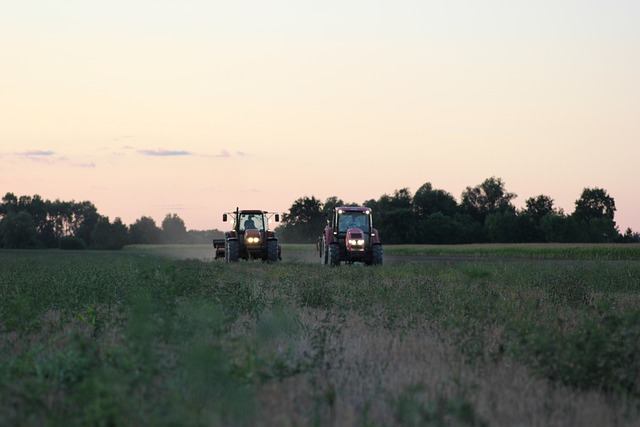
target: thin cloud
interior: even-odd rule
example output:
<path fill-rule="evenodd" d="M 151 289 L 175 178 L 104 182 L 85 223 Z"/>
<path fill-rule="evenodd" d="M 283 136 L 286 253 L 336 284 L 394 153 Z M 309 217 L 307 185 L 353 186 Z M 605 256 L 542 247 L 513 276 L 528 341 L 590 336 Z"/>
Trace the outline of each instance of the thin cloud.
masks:
<path fill-rule="evenodd" d="M 30 158 L 33 157 L 49 157 L 55 155 L 55 152 L 51 150 L 28 150 L 28 151 L 16 153 L 16 155 Z"/>
<path fill-rule="evenodd" d="M 138 153 L 143 155 L 152 156 L 164 157 L 179 156 L 189 156 L 194 154 L 190 152 L 183 150 L 167 150 L 163 149 L 153 150 L 147 149 L 149 150 L 139 150 Z"/>
<path fill-rule="evenodd" d="M 62 157 L 55 158 L 56 153 L 52 150 L 26 150 L 28 151 L 14 153 L 15 156 L 19 158 L 25 159 L 29 161 L 37 162 L 47 164 L 52 164 L 57 161 L 66 160 Z"/>

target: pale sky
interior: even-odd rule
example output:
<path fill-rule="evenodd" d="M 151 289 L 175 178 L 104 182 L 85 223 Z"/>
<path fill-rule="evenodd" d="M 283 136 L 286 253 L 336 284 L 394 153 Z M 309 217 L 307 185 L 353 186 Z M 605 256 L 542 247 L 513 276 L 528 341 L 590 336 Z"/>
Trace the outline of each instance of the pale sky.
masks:
<path fill-rule="evenodd" d="M 459 198 L 463 190 L 493 176 L 502 178 L 520 208 L 528 197 L 546 194 L 569 214 L 584 187 L 602 187 L 615 199 L 619 229 L 640 229 L 640 0 L 584 0 L 310 1 L 84 0 L 0 0 L 0 197 L 10 191 L 18 196 L 40 194 L 43 198 L 94 202 L 100 214 L 131 224 L 142 216 L 151 216 L 159 226 L 166 213 L 177 213 L 190 229 L 225 229 L 221 214 L 239 207 L 286 212 L 297 197 L 314 196 L 322 201 L 333 195 L 357 204 L 407 186 L 413 193 L 427 181 Z"/>

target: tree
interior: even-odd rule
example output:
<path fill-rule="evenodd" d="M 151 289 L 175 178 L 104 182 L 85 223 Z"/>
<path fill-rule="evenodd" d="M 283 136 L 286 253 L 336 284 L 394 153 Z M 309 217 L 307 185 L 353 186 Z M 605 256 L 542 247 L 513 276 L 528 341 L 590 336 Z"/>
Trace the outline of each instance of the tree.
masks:
<path fill-rule="evenodd" d="M 588 221 L 595 218 L 605 218 L 613 220 L 616 209 L 614 199 L 608 195 L 606 190 L 598 188 L 585 188 L 582 193 L 579 199 L 575 201 L 575 209 L 573 216 L 579 221 Z"/>
<path fill-rule="evenodd" d="M 132 244 L 157 244 L 161 242 L 162 231 L 151 217 L 143 216 L 137 220 L 129 227 L 130 240 Z"/>
<path fill-rule="evenodd" d="M 370 207 L 376 216 L 376 221 L 374 225 L 387 243 L 415 243 L 419 240 L 419 236 L 416 215 L 413 209 L 413 197 L 408 188 L 403 188 L 395 191 L 392 195 L 384 194 L 377 200 L 370 200 L 363 203 L 367 206 Z"/>
<path fill-rule="evenodd" d="M 514 211 L 510 210 L 504 210 L 506 211 L 492 213 L 487 216 L 484 227 L 490 242 L 499 243 L 512 243 L 520 241 L 518 219 Z"/>
<path fill-rule="evenodd" d="M 26 211 L 21 211 L 16 213 L 12 212 L 8 213 L 0 222 L 0 242 L 4 248 L 11 249 L 20 249 L 35 248 L 37 245 L 37 231 L 32 217 Z"/>
<path fill-rule="evenodd" d="M 121 218 L 116 218 L 111 224 L 108 217 L 100 217 L 92 233 L 92 247 L 96 249 L 118 250 L 123 248 L 128 242 L 128 230 L 126 225 L 122 223 Z"/>
<path fill-rule="evenodd" d="M 187 243 L 188 239 L 188 235 L 184 221 L 176 214 L 167 214 L 164 219 L 162 223 L 162 228 L 163 240 L 167 243 Z"/>
<path fill-rule="evenodd" d="M 333 196 L 326 199 L 322 209 L 324 213 L 330 213 L 337 207 L 344 206 L 345 204 L 342 199 L 339 198 L 335 196 Z"/>
<path fill-rule="evenodd" d="M 440 213 L 447 216 L 452 216 L 458 211 L 458 204 L 454 197 L 449 193 L 443 190 L 433 189 L 432 184 L 428 182 L 424 184 L 418 189 L 413 197 L 413 207 L 419 217 L 424 218 L 436 213 Z"/>
<path fill-rule="evenodd" d="M 543 217 L 550 214 L 554 214 L 558 213 L 554 207 L 554 200 L 548 196 L 544 195 L 540 195 L 538 196 L 529 198 L 525 201 L 526 207 L 523 212 L 529 215 L 536 224 L 539 224 Z"/>
<path fill-rule="evenodd" d="M 582 231 L 582 236 L 581 240 L 587 242 L 613 242 L 618 238 L 619 234 L 617 227 L 614 221 L 614 216 L 616 209 L 614 199 L 608 195 L 606 190 L 599 188 L 585 188 L 580 197 L 575 203 L 575 209 L 572 216 L 578 223 Z"/>
<path fill-rule="evenodd" d="M 310 243 L 315 242 L 316 238 L 321 234 L 325 221 L 325 217 L 322 212 L 322 203 L 313 196 L 309 198 L 305 196 L 294 201 L 288 213 L 283 214 L 282 224 L 278 231 L 285 242 Z"/>
<path fill-rule="evenodd" d="M 453 244 L 460 243 L 462 232 L 462 225 L 455 219 L 440 212 L 435 212 L 427 217 L 419 219 L 418 230 L 418 243 L 427 244 Z"/>
<path fill-rule="evenodd" d="M 515 193 L 506 192 L 504 184 L 500 178 L 490 177 L 474 188 L 468 187 L 463 191 L 462 196 L 461 208 L 475 219 L 483 224 L 486 218 L 489 214 L 509 210 L 516 211 L 510 201 L 517 196 Z"/>

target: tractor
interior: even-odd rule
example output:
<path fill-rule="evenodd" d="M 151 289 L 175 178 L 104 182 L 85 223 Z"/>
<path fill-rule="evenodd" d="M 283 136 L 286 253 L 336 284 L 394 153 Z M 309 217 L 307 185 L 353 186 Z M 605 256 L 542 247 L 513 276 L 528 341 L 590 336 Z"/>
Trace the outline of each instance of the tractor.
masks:
<path fill-rule="evenodd" d="M 280 219 L 279 214 L 260 210 L 241 210 L 237 208 L 235 212 L 223 213 L 223 221 L 227 222 L 230 218 L 232 225 L 232 230 L 225 233 L 225 239 L 214 239 L 213 244 L 215 251 L 215 259 L 223 258 L 228 262 L 236 262 L 240 259 L 248 260 L 257 259 L 271 262 L 281 260 L 281 249 L 274 231 L 270 230 L 269 224 L 273 218 L 278 223 Z"/>
<path fill-rule="evenodd" d="M 339 266 L 341 262 L 351 263 L 362 262 L 368 265 L 381 265 L 383 261 L 383 249 L 378 231 L 373 228 L 371 208 L 364 207 L 350 207 L 337 207 L 330 213 L 331 217 L 327 219 L 327 224 L 322 235 L 318 238 L 317 247 L 321 263 L 333 266 Z"/>

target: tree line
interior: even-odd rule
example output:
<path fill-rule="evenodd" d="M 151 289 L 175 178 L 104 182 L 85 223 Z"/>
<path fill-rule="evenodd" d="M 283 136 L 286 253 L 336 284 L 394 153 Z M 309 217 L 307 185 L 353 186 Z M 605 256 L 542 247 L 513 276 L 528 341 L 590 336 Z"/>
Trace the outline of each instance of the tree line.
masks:
<path fill-rule="evenodd" d="M 167 214 L 159 227 L 151 217 L 143 216 L 127 227 L 118 216 L 112 221 L 106 216 L 99 214 L 97 209 L 90 201 L 74 202 L 76 201 L 46 200 L 38 195 L 17 197 L 12 193 L 6 193 L 0 205 L 0 248 L 19 248 L 106 249 L 110 250 L 119 249 L 129 244 L 169 244 L 210 243 L 212 239 L 223 237 L 223 232 L 216 230 L 187 230 L 184 221 L 176 214 Z"/>
<path fill-rule="evenodd" d="M 363 205 L 370 207 L 374 213 L 374 225 L 378 230 L 384 242 L 390 244 L 447 244 L 492 243 L 640 243 L 640 234 L 629 229 L 621 234 L 613 218 L 616 210 L 614 199 L 603 188 L 585 188 L 575 203 L 575 210 L 570 215 L 555 206 L 552 198 L 543 194 L 526 199 L 524 208 L 516 209 L 512 202 L 517 195 L 507 191 L 501 178 L 492 177 L 473 187 L 467 187 L 462 193 L 459 203 L 449 192 L 434 188 L 428 181 L 413 194 L 406 187 L 395 191 L 391 195 L 385 194 L 376 199 L 364 201 Z M 326 223 L 326 215 L 336 206 L 351 205 L 334 196 L 329 198 L 323 203 L 314 197 L 305 196 L 297 199 L 283 216 L 282 225 L 277 229 L 281 238 L 284 242 L 299 243 L 314 243 Z"/>

